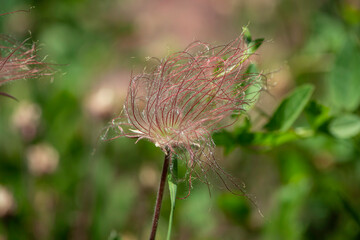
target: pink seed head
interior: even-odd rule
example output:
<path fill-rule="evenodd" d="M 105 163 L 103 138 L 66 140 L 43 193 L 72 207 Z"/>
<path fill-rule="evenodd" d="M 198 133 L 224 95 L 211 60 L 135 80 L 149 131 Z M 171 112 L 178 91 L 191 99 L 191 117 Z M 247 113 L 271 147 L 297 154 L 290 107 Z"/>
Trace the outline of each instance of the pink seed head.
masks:
<path fill-rule="evenodd" d="M 172 153 L 178 149 L 186 149 L 192 162 L 202 155 L 214 146 L 211 136 L 212 132 L 230 125 L 235 122 L 229 116 L 242 111 L 251 100 L 247 94 L 248 87 L 260 83 L 254 80 L 254 76 L 245 73 L 249 63 L 248 47 L 241 36 L 228 44 L 219 46 L 213 46 L 200 42 L 194 42 L 183 51 L 175 53 L 162 60 L 150 71 L 145 71 L 139 75 L 132 76 L 122 115 L 112 120 L 112 127 L 117 132 L 115 138 L 123 136 L 140 139 L 148 139 L 165 152 L 169 149 Z"/>
<path fill-rule="evenodd" d="M 36 46 L 37 45 L 33 44 L 29 47 L 25 46 L 28 39 L 21 43 L 19 43 L 13 39 L 5 35 L 0 35 L 0 85 L 10 81 L 21 79 L 35 78 L 41 76 L 48 75 L 52 75 L 51 69 L 49 65 L 38 59 Z"/>

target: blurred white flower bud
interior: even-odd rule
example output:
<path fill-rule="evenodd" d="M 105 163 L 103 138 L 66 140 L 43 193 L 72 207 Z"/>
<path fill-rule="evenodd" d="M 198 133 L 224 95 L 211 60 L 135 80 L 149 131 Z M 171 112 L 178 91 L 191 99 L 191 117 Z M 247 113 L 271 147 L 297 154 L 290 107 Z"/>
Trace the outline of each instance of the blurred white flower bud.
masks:
<path fill-rule="evenodd" d="M 92 116 L 98 117 L 100 118 L 109 116 L 114 110 L 116 93 L 114 89 L 107 87 L 100 87 L 90 95 L 86 101 L 86 107 Z"/>
<path fill-rule="evenodd" d="M 12 213 L 15 209 L 15 204 L 14 199 L 12 194 L 8 189 L 3 186 L 0 185 L 0 218 L 8 215 Z"/>
<path fill-rule="evenodd" d="M 126 71 L 115 71 L 113 72 L 107 72 L 97 78 L 98 84 L 94 85 L 91 91 L 84 101 L 84 107 L 87 112 L 93 117 L 100 119 L 107 119 L 112 116 L 114 112 L 120 111 L 123 103 L 126 97 L 130 72 Z"/>
<path fill-rule="evenodd" d="M 38 125 L 39 125 L 41 114 L 41 110 L 39 106 L 33 103 L 26 102 L 22 102 L 15 111 L 12 118 L 13 124 L 14 127 L 19 130 L 24 139 L 28 141 L 33 139 L 36 135 Z"/>
<path fill-rule="evenodd" d="M 58 165 L 59 159 L 59 155 L 56 149 L 50 145 L 46 143 L 42 143 L 35 145 L 28 148 L 26 154 L 28 167 L 30 172 L 34 175 L 39 176 L 52 173 L 55 171 Z"/>

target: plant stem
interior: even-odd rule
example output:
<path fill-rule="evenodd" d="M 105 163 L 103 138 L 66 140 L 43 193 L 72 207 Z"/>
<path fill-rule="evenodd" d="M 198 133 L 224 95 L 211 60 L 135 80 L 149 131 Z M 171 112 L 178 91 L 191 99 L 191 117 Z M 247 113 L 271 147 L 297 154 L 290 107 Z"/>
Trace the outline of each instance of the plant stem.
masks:
<path fill-rule="evenodd" d="M 168 171 L 171 154 L 169 150 L 168 150 L 165 156 L 163 166 L 161 178 L 159 187 L 157 195 L 156 203 L 154 213 L 152 224 L 152 228 L 150 238 L 150 240 L 155 240 L 156 233 L 157 229 L 160 212 L 161 208 L 162 200 L 164 192 L 164 189 L 167 177 L 167 173 Z"/>
<path fill-rule="evenodd" d="M 174 214 L 176 199 L 177 188 L 178 176 L 177 155 L 173 155 L 171 160 L 170 167 L 170 171 L 168 174 L 168 183 L 170 195 L 171 203 L 171 208 L 169 220 L 168 229 L 167 240 L 170 240 L 171 236 L 172 226 Z"/>

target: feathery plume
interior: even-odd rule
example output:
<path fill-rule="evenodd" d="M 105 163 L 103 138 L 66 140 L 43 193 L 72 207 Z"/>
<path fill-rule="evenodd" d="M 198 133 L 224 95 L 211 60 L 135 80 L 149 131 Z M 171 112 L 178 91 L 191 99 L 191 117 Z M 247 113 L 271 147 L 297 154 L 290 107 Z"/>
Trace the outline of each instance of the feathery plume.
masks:
<path fill-rule="evenodd" d="M 36 45 L 34 42 L 29 49 L 26 45 L 26 42 L 30 39 L 27 39 L 21 43 L 18 43 L 13 39 L 5 35 L 0 35 L 0 85 L 10 81 L 21 79 L 35 78 L 41 76 L 47 75 L 51 75 L 51 68 L 45 63 L 41 60 L 38 60 Z"/>
<path fill-rule="evenodd" d="M 14 39 L 4 34 L 0 34 L 0 86 L 8 82 L 20 79 L 24 79 L 35 78 L 46 75 L 53 75 L 52 69 L 50 66 L 37 56 L 37 49 L 35 43 L 31 44 L 29 48 L 27 43 L 30 39 L 27 39 L 20 43 Z M 13 12 L 0 14 L 0 16 L 11 14 L 19 12 L 29 12 L 26 10 L 20 10 Z M 0 92 L 0 96 L 1 95 L 13 98 L 12 96 L 3 92 Z"/>
<path fill-rule="evenodd" d="M 246 72 L 252 54 L 248 45 L 242 35 L 226 45 L 214 46 L 201 42 L 194 42 L 183 51 L 175 53 L 162 60 L 157 59 L 158 63 L 153 69 L 131 77 L 128 93 L 122 114 L 118 117 L 113 119 L 111 126 L 104 135 L 108 140 L 110 132 L 116 135 L 112 139 L 124 136 L 130 138 L 147 139 L 163 150 L 165 154 L 174 153 L 178 154 L 186 152 L 187 164 L 191 172 L 196 165 L 200 167 L 204 177 L 209 169 L 221 175 L 226 174 L 217 164 L 213 154 L 214 144 L 211 134 L 215 131 L 233 124 L 237 120 L 232 115 L 242 113 L 259 91 L 253 92 L 249 91 L 250 87 L 256 84 L 262 85 L 262 74 L 253 75 Z M 188 182 L 191 184 L 191 174 Z"/>

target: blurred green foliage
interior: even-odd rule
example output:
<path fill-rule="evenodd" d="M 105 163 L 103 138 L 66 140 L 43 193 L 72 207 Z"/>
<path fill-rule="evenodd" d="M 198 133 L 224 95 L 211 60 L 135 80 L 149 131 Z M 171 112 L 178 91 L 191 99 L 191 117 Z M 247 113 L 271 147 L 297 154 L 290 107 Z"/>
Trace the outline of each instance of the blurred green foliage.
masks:
<path fill-rule="evenodd" d="M 21 41 L 29 36 L 28 29 L 34 41 L 39 41 L 43 54 L 57 71 L 53 80 L 46 78 L 35 80 L 20 81 L 0 86 L 0 90 L 17 97 L 19 102 L 0 97 L 0 239 L 147 239 L 150 229 L 151 219 L 163 153 L 145 140 L 135 144 L 133 140 L 125 139 L 101 142 L 101 134 L 111 118 L 120 112 L 131 70 L 141 69 L 144 63 L 143 58 L 157 49 L 153 42 L 167 42 L 160 38 L 162 31 L 172 32 L 179 39 L 185 34 L 184 26 L 176 24 L 185 20 L 174 13 L 185 11 L 180 8 L 171 13 L 167 4 L 154 1 L 156 7 L 165 9 L 166 17 L 157 9 L 144 14 L 145 8 L 150 6 L 141 1 L 110 1 L 84 0 L 48 1 L 2 0 L 0 12 L 6 12 L 35 6 L 30 13 L 19 13 L 0 17 L 0 32 L 13 36 Z M 228 21 L 226 26 L 219 20 L 222 27 L 211 27 L 214 35 L 223 39 L 240 34 L 234 31 L 251 21 L 250 28 L 255 36 L 274 39 L 273 43 L 265 43 L 258 49 L 262 61 L 259 66 L 251 65 L 249 72 L 254 73 L 262 69 L 277 68 L 287 62 L 279 72 L 287 72 L 290 77 L 287 81 L 273 73 L 278 86 L 269 85 L 270 101 L 260 98 L 252 112 L 230 129 L 218 132 L 214 136 L 215 143 L 227 154 L 225 160 L 221 161 L 222 151 L 217 152 L 220 163 L 228 172 L 245 181 L 250 199 L 229 194 L 215 179 L 209 196 L 209 187 L 196 181 L 188 199 L 176 201 L 172 235 L 174 239 L 327 239 L 333 240 L 360 239 L 360 147 L 360 7 L 357 1 L 280 1 L 260 1 L 260 6 L 247 1 L 234 7 L 227 1 L 208 10 L 213 1 L 203 1 L 204 6 L 184 1 L 195 8 L 218 12 L 217 17 Z M 158 231 L 158 239 L 165 239 L 170 208 L 170 197 L 165 196 Z M 187 186 L 178 185 L 178 197 L 187 196 Z M 185 27 L 198 25 L 194 12 L 189 14 L 190 24 Z M 158 31 L 157 27 L 172 23 L 179 28 L 179 32 L 169 27 Z M 171 48 L 182 48 L 187 44 L 177 41 Z M 148 22 L 158 17 L 159 25 L 152 25 Z M 183 175 L 184 167 L 179 163 L 179 174 Z M 269 8 L 266 2 L 274 2 Z"/>

